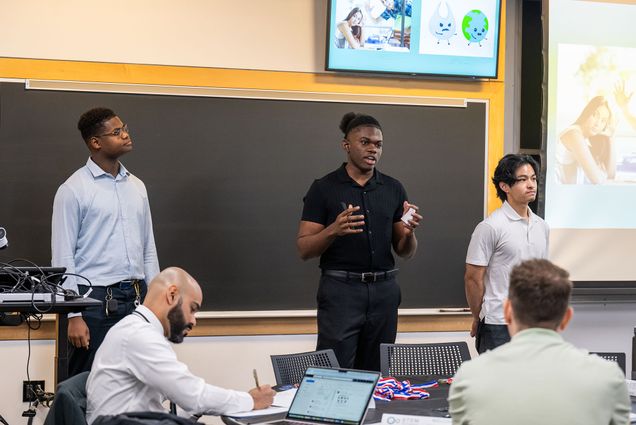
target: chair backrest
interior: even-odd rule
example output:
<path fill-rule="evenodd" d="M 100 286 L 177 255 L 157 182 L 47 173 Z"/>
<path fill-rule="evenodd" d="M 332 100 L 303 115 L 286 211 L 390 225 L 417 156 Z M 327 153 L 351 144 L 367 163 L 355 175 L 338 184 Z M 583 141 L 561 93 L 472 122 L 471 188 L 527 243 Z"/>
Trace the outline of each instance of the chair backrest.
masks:
<path fill-rule="evenodd" d="M 44 425 L 51 425 L 72 424 L 85 425 L 86 421 L 85 417 L 86 413 L 86 399 L 87 395 L 86 388 L 86 382 L 90 372 L 82 372 L 58 384 L 53 404 L 45 420 Z"/>
<path fill-rule="evenodd" d="M 470 355 L 467 342 L 453 342 L 422 344 L 380 344 L 381 372 L 383 376 L 424 376 L 428 375 L 453 376 L 463 361 L 470 360 Z"/>
<path fill-rule="evenodd" d="M 340 367 L 334 351 L 331 349 L 317 351 L 282 355 L 270 355 L 277 385 L 296 384 L 300 383 L 306 369 L 311 366 L 328 367 Z"/>
<path fill-rule="evenodd" d="M 610 361 L 616 362 L 622 370 L 625 375 L 626 371 L 626 354 L 623 352 L 590 352 L 590 354 L 594 354 L 600 357 Z"/>

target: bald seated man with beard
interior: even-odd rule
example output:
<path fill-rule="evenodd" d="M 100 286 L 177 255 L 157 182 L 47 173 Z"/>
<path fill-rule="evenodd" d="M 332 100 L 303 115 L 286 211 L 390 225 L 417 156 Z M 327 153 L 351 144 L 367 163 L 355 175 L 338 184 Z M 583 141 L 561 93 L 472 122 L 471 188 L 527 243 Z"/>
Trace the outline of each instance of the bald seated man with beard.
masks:
<path fill-rule="evenodd" d="M 171 267 L 161 272 L 150 284 L 144 303 L 131 314 L 120 321 L 108 332 L 96 355 L 87 383 L 87 423 L 92 424 L 99 416 L 142 411 L 166 412 L 162 402 L 169 399 L 190 414 L 226 414 L 265 408 L 271 405 L 275 393 L 269 385 L 262 385 L 247 392 L 228 390 L 207 384 L 203 379 L 192 374 L 184 363 L 179 361 L 169 341 L 180 344 L 196 324 L 195 313 L 200 309 L 202 301 L 202 291 L 195 279 L 182 269 Z"/>

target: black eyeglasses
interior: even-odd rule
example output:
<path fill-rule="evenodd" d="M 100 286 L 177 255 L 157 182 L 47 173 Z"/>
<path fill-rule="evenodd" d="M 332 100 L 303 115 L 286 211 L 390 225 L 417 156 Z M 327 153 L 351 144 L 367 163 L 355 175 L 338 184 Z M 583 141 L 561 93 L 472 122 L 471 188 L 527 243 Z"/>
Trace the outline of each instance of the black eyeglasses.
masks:
<path fill-rule="evenodd" d="M 100 137 L 113 136 L 118 137 L 123 133 L 121 132 L 126 132 L 126 134 L 130 134 L 128 125 L 124 124 L 122 127 L 114 129 L 112 132 L 100 135 L 94 136 L 96 137 Z"/>

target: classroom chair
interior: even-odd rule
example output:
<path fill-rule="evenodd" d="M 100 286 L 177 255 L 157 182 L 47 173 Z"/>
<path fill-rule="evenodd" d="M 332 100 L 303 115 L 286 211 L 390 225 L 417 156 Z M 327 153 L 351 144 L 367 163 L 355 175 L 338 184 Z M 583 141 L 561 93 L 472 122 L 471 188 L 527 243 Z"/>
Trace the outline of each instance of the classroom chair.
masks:
<path fill-rule="evenodd" d="M 381 370 L 382 376 L 398 376 L 402 377 L 413 376 L 427 376 L 431 375 L 452 377 L 463 361 L 470 360 L 470 355 L 467 343 L 463 342 L 454 342 L 419 344 L 381 344 L 380 349 Z"/>
<path fill-rule="evenodd" d="M 48 413 L 45 420 L 44 425 L 86 425 L 86 396 L 87 398 L 86 385 L 87 379 L 90 372 L 86 371 L 76 375 L 58 384 L 54 400 Z"/>
<path fill-rule="evenodd" d="M 270 355 L 277 385 L 297 384 L 301 381 L 305 371 L 309 366 L 328 367 L 340 367 L 334 351 L 331 349 L 317 351 L 279 355 Z"/>
<path fill-rule="evenodd" d="M 593 354 L 610 361 L 616 362 L 622 370 L 625 375 L 626 371 L 626 354 L 623 352 L 590 352 L 590 354 Z"/>

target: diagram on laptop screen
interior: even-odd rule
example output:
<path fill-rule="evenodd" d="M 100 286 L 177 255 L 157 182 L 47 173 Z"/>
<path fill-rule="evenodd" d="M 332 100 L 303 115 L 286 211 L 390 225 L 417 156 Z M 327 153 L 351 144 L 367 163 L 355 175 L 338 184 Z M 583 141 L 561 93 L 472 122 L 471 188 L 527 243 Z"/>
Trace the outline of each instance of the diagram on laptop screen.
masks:
<path fill-rule="evenodd" d="M 362 417 L 366 409 L 370 392 L 374 386 L 374 382 L 345 379 L 340 379 L 336 377 L 316 376 L 305 376 L 299 390 L 289 411 L 289 417 L 301 419 L 310 419 L 338 423 L 357 423 Z"/>

